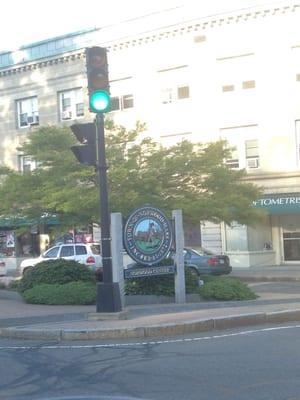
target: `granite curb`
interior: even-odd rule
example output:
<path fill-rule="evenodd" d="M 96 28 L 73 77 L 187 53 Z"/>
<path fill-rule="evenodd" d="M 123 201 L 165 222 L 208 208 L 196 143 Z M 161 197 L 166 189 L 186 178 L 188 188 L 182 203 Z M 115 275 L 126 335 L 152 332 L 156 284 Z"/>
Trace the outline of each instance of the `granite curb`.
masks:
<path fill-rule="evenodd" d="M 58 329 L 50 330 L 46 328 L 38 328 L 38 329 L 22 327 L 18 328 L 14 327 L 0 328 L 0 337 L 12 339 L 49 340 L 63 341 L 84 340 L 119 339 L 145 338 L 180 335 L 228 329 L 265 324 L 293 322 L 300 321 L 300 309 L 288 310 L 268 312 L 258 312 L 205 319 L 201 319 L 187 322 L 177 323 L 164 323 L 142 327 L 137 326 L 113 329 L 109 328 L 97 329 Z"/>

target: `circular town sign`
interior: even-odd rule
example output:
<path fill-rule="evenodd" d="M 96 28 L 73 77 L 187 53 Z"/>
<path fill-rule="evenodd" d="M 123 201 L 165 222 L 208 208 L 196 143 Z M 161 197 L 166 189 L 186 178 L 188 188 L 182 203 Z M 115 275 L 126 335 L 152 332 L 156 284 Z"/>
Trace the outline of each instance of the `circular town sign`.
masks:
<path fill-rule="evenodd" d="M 172 242 L 172 229 L 169 221 L 159 209 L 149 206 L 145 206 L 135 210 L 128 218 L 124 228 L 124 246 L 129 256 L 137 262 L 144 265 L 152 265 L 157 263 L 164 259 L 168 255 Z"/>

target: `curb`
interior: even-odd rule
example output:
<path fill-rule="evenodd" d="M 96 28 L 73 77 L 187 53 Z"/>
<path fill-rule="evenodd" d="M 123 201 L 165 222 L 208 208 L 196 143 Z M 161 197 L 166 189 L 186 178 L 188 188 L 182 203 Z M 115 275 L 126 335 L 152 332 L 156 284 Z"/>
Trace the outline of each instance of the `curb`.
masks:
<path fill-rule="evenodd" d="M 244 282 L 300 282 L 300 278 L 298 277 L 292 277 L 284 276 L 280 277 L 260 276 L 244 276 L 232 275 L 232 278 L 236 278 Z"/>
<path fill-rule="evenodd" d="M 264 312 L 244 314 L 221 317 L 178 324 L 165 324 L 142 327 L 125 328 L 115 329 L 88 329 L 84 330 L 68 329 L 59 329 L 55 330 L 18 328 L 0 328 L 0 337 L 4 338 L 15 339 L 48 340 L 66 341 L 77 340 L 121 339 L 138 338 L 145 338 L 163 336 L 169 336 L 228 329 L 254 325 L 300 321 L 300 309 L 295 310 L 288 310 L 265 313 Z"/>

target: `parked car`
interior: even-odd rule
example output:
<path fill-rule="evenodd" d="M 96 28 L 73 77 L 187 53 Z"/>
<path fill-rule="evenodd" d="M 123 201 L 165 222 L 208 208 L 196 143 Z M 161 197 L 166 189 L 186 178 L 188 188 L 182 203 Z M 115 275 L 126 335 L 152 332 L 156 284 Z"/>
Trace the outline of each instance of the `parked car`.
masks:
<path fill-rule="evenodd" d="M 51 247 L 45 252 L 36 258 L 24 259 L 21 263 L 19 269 L 20 274 L 23 275 L 29 267 L 32 267 L 39 263 L 43 261 L 49 260 L 53 260 L 61 258 L 69 260 L 74 260 L 86 265 L 95 272 L 98 279 L 100 279 L 102 275 L 102 258 L 100 254 L 100 245 L 94 244 L 85 244 L 81 243 L 79 244 L 63 244 Z"/>
<path fill-rule="evenodd" d="M 196 251 L 196 250 L 188 248 L 184 248 L 184 259 L 185 265 L 189 267 L 193 273 L 199 276 L 202 275 L 218 275 L 229 274 L 232 272 L 232 268 L 230 264 L 230 258 L 226 255 L 219 255 L 212 252 L 203 248 Z"/>
<path fill-rule="evenodd" d="M 210 251 L 203 248 L 196 250 L 188 248 L 184 248 L 184 262 L 187 267 L 189 267 L 191 272 L 195 275 L 199 277 L 202 275 L 218 275 L 229 274 L 232 272 L 232 268 L 230 265 L 230 258 L 226 255 L 217 255 Z M 136 263 L 132 263 L 127 265 L 126 269 L 141 267 Z M 174 258 L 174 252 L 171 252 L 169 257 Z"/>
<path fill-rule="evenodd" d="M 5 276 L 6 274 L 6 265 L 4 260 L 2 259 L 0 259 L 0 276 Z"/>

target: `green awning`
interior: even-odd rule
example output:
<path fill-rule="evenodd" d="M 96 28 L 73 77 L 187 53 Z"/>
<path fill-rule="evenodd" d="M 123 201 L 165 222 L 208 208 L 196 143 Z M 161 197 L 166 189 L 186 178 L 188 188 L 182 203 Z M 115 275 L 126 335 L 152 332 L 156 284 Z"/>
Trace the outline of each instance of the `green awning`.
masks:
<path fill-rule="evenodd" d="M 44 216 L 38 219 L 30 219 L 26 217 L 18 216 L 10 216 L 8 217 L 0 216 L 0 229 L 7 228 L 12 229 L 27 226 L 37 225 L 41 223 L 45 223 L 48 225 L 56 225 L 60 224 L 59 219 L 57 216 L 53 215 L 51 216 Z"/>
<path fill-rule="evenodd" d="M 294 193 L 290 194 L 277 194 L 267 195 L 253 202 L 254 207 L 261 208 L 266 210 L 268 214 L 276 215 L 283 214 L 300 214 L 300 193 Z"/>

